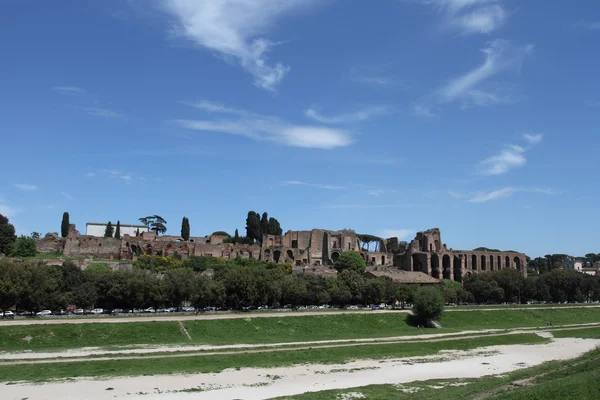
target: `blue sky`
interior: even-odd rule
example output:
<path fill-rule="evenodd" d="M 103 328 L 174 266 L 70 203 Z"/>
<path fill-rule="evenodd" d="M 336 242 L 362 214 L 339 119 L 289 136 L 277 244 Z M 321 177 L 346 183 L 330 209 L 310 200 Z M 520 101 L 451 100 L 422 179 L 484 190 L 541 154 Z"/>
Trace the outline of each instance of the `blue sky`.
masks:
<path fill-rule="evenodd" d="M 247 210 L 267 211 L 281 222 L 283 229 L 352 228 L 359 232 L 411 239 L 416 231 L 438 226 L 448 247 L 466 249 L 483 246 L 522 251 L 533 257 L 550 253 L 582 254 L 599 251 L 598 238 L 600 83 L 600 5 L 597 1 L 421 0 L 344 1 L 340 0 L 246 0 L 66 1 L 50 2 L 7 0 L 0 4 L 0 123 L 3 169 L 0 178 L 0 213 L 7 215 L 21 233 L 58 231 L 64 210 L 83 233 L 87 221 L 135 223 L 139 217 L 158 213 L 168 221 L 168 233 L 178 234 L 184 214 L 190 219 L 192 235 L 204 235 L 219 230 L 243 232 Z"/>

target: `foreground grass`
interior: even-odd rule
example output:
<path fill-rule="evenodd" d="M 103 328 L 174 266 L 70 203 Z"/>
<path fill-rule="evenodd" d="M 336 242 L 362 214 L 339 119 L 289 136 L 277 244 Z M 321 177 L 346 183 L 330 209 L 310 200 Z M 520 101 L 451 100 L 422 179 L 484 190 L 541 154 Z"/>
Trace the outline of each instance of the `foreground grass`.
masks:
<path fill-rule="evenodd" d="M 600 322 L 600 309 L 586 308 L 567 309 L 532 309 L 489 311 L 448 312 L 441 318 L 442 329 L 420 331 L 406 323 L 407 314 L 397 313 L 348 314 L 287 317 L 204 320 L 174 321 L 107 323 L 12 325 L 0 325 L 0 351 L 36 350 L 59 350 L 83 347 L 101 347 L 135 345 L 171 345 L 200 344 L 220 345 L 231 344 L 257 344 L 384 337 L 456 332 L 483 329 L 504 329 L 524 327 L 545 327 L 550 320 L 554 326 L 566 324 Z M 181 325 L 189 333 L 191 340 L 182 332 Z M 26 337 L 32 338 L 28 344 Z"/>
<path fill-rule="evenodd" d="M 45 364 L 0 366 L 0 381 L 39 381 L 58 378 L 128 376 L 170 374 L 181 373 L 215 373 L 229 368 L 276 367 L 310 363 L 315 364 L 336 364 L 362 359 L 385 359 L 402 357 L 421 356 L 436 354 L 441 350 L 468 350 L 483 346 L 521 344 L 541 344 L 550 341 L 533 334 L 517 334 L 500 336 L 425 343 L 390 344 L 340 347 L 336 348 L 318 348 L 306 350 L 291 349 L 287 351 L 201 356 L 190 356 L 167 358 L 152 358 L 97 361 L 88 361 Z"/>
<path fill-rule="evenodd" d="M 567 399 L 588 400 L 595 400 L 600 399 L 600 348 L 577 359 L 560 362 L 551 362 L 535 367 L 517 371 L 507 375 L 470 379 L 416 382 L 400 385 L 375 385 L 357 388 L 309 393 L 296 396 L 280 398 L 280 400 L 326 400 L 346 397 L 351 399 L 353 394 L 361 394 L 366 400 L 378 400 L 399 399 L 420 400 L 442 398 L 446 400 L 484 399 L 489 400 L 563 400 Z"/>
<path fill-rule="evenodd" d="M 595 339 L 600 339 L 600 327 L 596 327 L 598 328 L 593 328 L 572 330 L 556 331 L 552 331 L 553 336 L 556 338 L 572 338 Z"/>

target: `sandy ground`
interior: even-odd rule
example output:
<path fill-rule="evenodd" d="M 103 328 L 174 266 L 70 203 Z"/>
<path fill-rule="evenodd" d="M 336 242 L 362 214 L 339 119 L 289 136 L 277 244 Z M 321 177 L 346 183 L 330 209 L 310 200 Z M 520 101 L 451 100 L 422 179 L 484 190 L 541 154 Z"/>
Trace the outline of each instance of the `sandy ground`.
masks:
<path fill-rule="evenodd" d="M 81 399 L 101 400 L 116 399 L 158 399 L 162 400 L 211 399 L 217 400 L 242 399 L 246 400 L 263 399 L 333 389 L 357 388 L 355 392 L 360 393 L 360 387 L 375 384 L 398 384 L 431 379 L 473 378 L 504 373 L 554 360 L 574 358 L 600 345 L 600 340 L 584 339 L 555 339 L 552 343 L 541 345 L 518 345 L 485 347 L 466 352 L 458 351 L 448 351 L 436 356 L 416 357 L 381 361 L 373 360 L 364 360 L 338 365 L 303 365 L 281 368 L 228 370 L 215 374 L 177 375 L 101 379 L 80 379 L 68 382 L 63 381 L 40 384 L 1 384 L 2 399 L 10 400 Z"/>
<path fill-rule="evenodd" d="M 127 317 L 120 316 L 116 317 L 105 316 L 95 317 L 70 318 L 66 317 L 30 319 L 0 320 L 0 326 L 11 325 L 59 324 L 69 324 L 92 323 L 102 322 L 103 323 L 118 323 L 164 321 L 210 320 L 225 319 L 254 318 L 291 317 L 322 315 L 360 314 L 385 313 L 411 313 L 410 309 L 403 310 L 379 310 L 375 311 L 369 310 L 339 311 L 304 311 L 292 312 L 292 311 L 241 313 L 226 313 L 191 315 L 175 315 L 163 314 L 143 316 Z M 507 307 L 501 308 L 484 308 L 478 309 L 474 308 L 462 309 L 460 307 L 452 308 L 446 308 L 446 312 L 498 311 L 514 311 L 528 309 L 559 309 L 582 308 L 600 308 L 600 305 L 581 305 L 579 306 L 567 306 L 531 307 L 511 308 Z"/>
<path fill-rule="evenodd" d="M 292 346 L 302 346 L 298 348 L 307 348 L 311 346 L 330 347 L 339 347 L 338 345 L 364 345 L 392 343 L 430 342 L 437 341 L 452 340 L 462 336 L 473 338 L 481 337 L 487 334 L 487 337 L 507 334 L 536 333 L 540 336 L 544 333 L 537 328 L 529 328 L 472 330 L 447 333 L 412 335 L 389 337 L 345 339 L 313 341 L 295 342 L 284 342 L 265 344 L 200 345 L 175 346 L 163 345 L 135 345 L 109 349 L 98 347 L 94 347 L 42 352 L 29 351 L 15 352 L 0 352 L 1 365 L 7 365 L 19 363 L 27 363 L 27 360 L 38 360 L 30 363 L 43 363 L 45 358 L 48 362 L 55 362 L 59 359 L 70 359 L 80 357 L 107 356 L 104 360 L 113 360 L 132 355 L 148 356 L 154 353 L 166 353 L 187 352 L 183 356 L 190 356 L 192 352 L 207 352 L 202 355 L 214 355 L 216 351 L 223 351 L 218 354 L 233 354 L 260 348 L 266 350 L 279 348 L 283 350 Z M 587 324 L 581 324 L 563 325 L 552 330 L 568 330 L 589 327 L 600 326 L 600 323 L 591 323 Z M 81 361 L 90 361 L 96 358 L 92 358 Z M 163 359 L 171 356 L 164 354 Z M 230 352 L 224 350 L 236 350 Z M 130 359 L 139 357 L 127 357 Z"/>

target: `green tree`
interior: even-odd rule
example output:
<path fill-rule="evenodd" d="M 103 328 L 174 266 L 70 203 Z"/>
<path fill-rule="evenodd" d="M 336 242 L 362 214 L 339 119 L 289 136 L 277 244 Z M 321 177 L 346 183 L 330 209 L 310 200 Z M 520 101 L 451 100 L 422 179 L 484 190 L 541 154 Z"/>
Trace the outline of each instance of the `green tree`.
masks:
<path fill-rule="evenodd" d="M 237 244 L 240 243 L 240 239 L 238 230 L 236 227 L 233 240 L 233 244 Z"/>
<path fill-rule="evenodd" d="M 358 252 L 350 251 L 344 251 L 335 263 L 335 269 L 339 272 L 346 270 L 351 270 L 356 272 L 360 274 L 364 274 L 366 267 L 366 263 L 363 257 Z"/>
<path fill-rule="evenodd" d="M 4 312 L 13 307 L 18 307 L 20 301 L 26 294 L 28 290 L 28 285 L 29 277 L 26 268 L 22 263 L 18 263 L 6 261 L 0 261 L 0 307 Z"/>
<path fill-rule="evenodd" d="M 231 235 L 224 231 L 217 231 L 212 233 L 212 236 L 223 236 L 228 238 L 232 236 Z"/>
<path fill-rule="evenodd" d="M 61 224 L 61 236 L 64 238 L 68 235 L 70 223 L 70 220 L 69 213 L 64 211 Z"/>
<path fill-rule="evenodd" d="M 260 221 L 260 240 L 261 244 L 263 240 L 263 236 L 269 234 L 269 221 L 267 212 L 264 212 Z"/>
<path fill-rule="evenodd" d="M 9 256 L 14 257 L 31 257 L 35 256 L 37 252 L 35 240 L 33 238 L 22 235 L 14 242 L 10 245 Z"/>
<path fill-rule="evenodd" d="M 261 239 L 260 219 L 258 214 L 253 211 L 249 211 L 246 221 L 246 236 L 249 241 L 260 241 Z"/>
<path fill-rule="evenodd" d="M 9 245 L 16 241 L 16 237 L 14 225 L 10 224 L 8 218 L 0 214 L 0 254 L 7 254 Z"/>
<path fill-rule="evenodd" d="M 109 221 L 105 229 L 104 237 L 113 237 L 114 231 L 113 227 L 111 222 Z"/>
<path fill-rule="evenodd" d="M 182 220 L 181 237 L 185 240 L 183 241 L 188 241 L 190 237 L 190 226 L 188 218 L 184 216 Z"/>
<path fill-rule="evenodd" d="M 270 219 L 269 217 L 268 228 L 268 234 L 273 235 L 282 235 L 283 233 L 282 229 L 278 220 L 272 217 Z"/>
<path fill-rule="evenodd" d="M 184 268 L 175 269 L 167 271 L 164 276 L 164 285 L 167 303 L 176 307 L 180 307 L 183 303 L 191 300 L 192 298 L 195 286 L 195 281 L 197 274 L 192 269 Z"/>
<path fill-rule="evenodd" d="M 397 290 L 396 297 L 397 299 L 400 303 L 402 308 L 404 309 L 406 303 L 412 298 L 414 290 L 409 286 L 407 285 L 400 285 Z"/>
<path fill-rule="evenodd" d="M 39 239 L 41 235 L 40 234 L 40 233 L 35 231 L 31 233 L 31 237 L 34 239 Z"/>
<path fill-rule="evenodd" d="M 154 232 L 158 235 L 163 234 L 167 231 L 166 225 L 167 221 L 158 215 L 146 216 L 148 217 L 139 218 L 139 221 L 148 227 L 149 230 Z"/>
<path fill-rule="evenodd" d="M 438 288 L 429 286 L 431 287 L 422 287 L 418 289 L 414 295 L 414 299 L 412 312 L 418 322 L 425 324 L 429 321 L 436 320 L 443 314 L 444 308 L 444 298 L 441 292 Z"/>
<path fill-rule="evenodd" d="M 120 226 L 120 221 L 118 220 L 115 230 L 114 238 L 115 237 L 117 239 L 121 239 Z"/>

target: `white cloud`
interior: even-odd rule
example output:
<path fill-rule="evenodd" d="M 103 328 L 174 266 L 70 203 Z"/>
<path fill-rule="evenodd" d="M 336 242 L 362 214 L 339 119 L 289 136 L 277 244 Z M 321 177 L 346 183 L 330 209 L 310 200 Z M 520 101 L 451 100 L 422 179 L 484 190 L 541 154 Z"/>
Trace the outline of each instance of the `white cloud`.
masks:
<path fill-rule="evenodd" d="M 275 90 L 291 68 L 281 63 L 269 64 L 267 54 L 276 44 L 261 36 L 280 19 L 302 6 L 313 2 L 300 0 L 185 0 L 162 0 L 163 9 L 174 18 L 174 33 L 190 40 L 198 45 L 215 52 L 226 59 L 236 61 L 254 77 L 254 84 L 258 87 L 268 90 Z"/>
<path fill-rule="evenodd" d="M 4 199 L 0 198 L 0 214 L 10 219 L 10 218 L 14 217 L 14 215 L 22 211 L 22 209 L 16 208 L 11 206 L 4 201 Z"/>
<path fill-rule="evenodd" d="M 38 189 L 39 188 L 35 185 L 29 184 L 15 184 L 14 186 L 19 189 L 25 191 L 34 191 Z"/>
<path fill-rule="evenodd" d="M 88 172 L 86 176 L 89 177 L 95 177 L 97 174 L 94 172 Z"/>
<path fill-rule="evenodd" d="M 421 0 L 420 2 L 426 4 L 435 6 L 443 15 L 443 19 L 442 28 L 457 30 L 465 34 L 488 34 L 500 28 L 506 21 L 508 14 L 504 8 L 502 0 Z"/>
<path fill-rule="evenodd" d="M 424 204 L 421 203 L 417 204 L 380 204 L 382 205 L 376 204 L 335 204 L 322 206 L 321 208 L 328 209 L 378 209 L 397 208 L 401 208 L 420 207 L 427 206 Z"/>
<path fill-rule="evenodd" d="M 323 189 L 334 190 L 341 190 L 346 189 L 344 188 L 346 187 L 337 185 L 329 184 L 322 184 L 312 183 L 294 180 L 289 180 L 281 183 L 282 186 L 294 185 L 298 185 L 311 187 Z"/>
<path fill-rule="evenodd" d="M 523 135 L 524 139 L 532 146 L 538 144 L 542 141 L 543 135 L 541 134 L 527 134 L 527 133 Z"/>
<path fill-rule="evenodd" d="M 68 193 L 63 191 L 64 192 L 60 192 L 61 195 L 67 200 L 71 201 L 75 199 L 75 197 Z"/>
<path fill-rule="evenodd" d="M 488 192 L 477 192 L 467 201 L 473 203 L 481 203 L 495 200 L 512 196 L 514 194 L 520 192 L 535 193 L 549 195 L 554 195 L 558 193 L 552 189 L 544 188 L 524 188 L 506 187 L 504 188 Z"/>
<path fill-rule="evenodd" d="M 527 161 L 525 154 L 527 150 L 540 143 L 544 135 L 540 134 L 524 134 L 523 138 L 529 145 L 528 149 L 518 145 L 508 145 L 496 155 L 484 159 L 479 165 L 480 173 L 484 175 L 501 175 L 506 173 L 512 169 L 521 167 L 525 165 Z"/>
<path fill-rule="evenodd" d="M 205 102 L 200 105 L 196 104 L 193 106 L 209 112 L 216 113 L 234 115 L 235 117 L 227 119 L 197 120 L 179 120 L 173 121 L 184 128 L 194 130 L 218 133 L 224 133 L 243 136 L 260 141 L 270 141 L 293 147 L 325 149 L 330 149 L 348 146 L 354 142 L 350 134 L 347 130 L 315 126 L 295 125 L 276 117 L 260 115 L 243 110 L 229 108 L 213 103 Z"/>
<path fill-rule="evenodd" d="M 390 107 L 386 106 L 373 106 L 364 109 L 349 113 L 345 113 L 332 116 L 325 116 L 317 112 L 314 108 L 309 108 L 304 112 L 307 117 L 322 123 L 329 124 L 340 124 L 360 122 L 365 121 L 374 117 L 378 117 L 390 113 Z"/>
<path fill-rule="evenodd" d="M 90 115 L 92 115 L 107 118 L 113 118 L 121 116 L 117 113 L 107 109 L 95 107 L 84 107 L 76 106 L 74 107 L 85 112 Z"/>
<path fill-rule="evenodd" d="M 123 175 L 119 177 L 127 183 L 130 184 L 132 182 L 133 178 L 129 175 Z"/>
<path fill-rule="evenodd" d="M 388 65 L 385 64 L 381 65 L 359 66 L 353 67 L 342 77 L 349 80 L 355 82 L 378 88 L 386 88 L 402 86 L 404 85 L 395 78 L 389 75 L 387 71 Z"/>
<path fill-rule="evenodd" d="M 413 109 L 414 114 L 419 116 L 428 117 L 435 115 L 433 109 L 437 106 L 459 101 L 464 109 L 472 105 L 485 106 L 512 102 L 509 95 L 503 88 L 497 86 L 483 85 L 490 79 L 498 74 L 507 70 L 518 70 L 526 56 L 530 55 L 533 50 L 533 45 L 516 47 L 504 40 L 495 40 L 488 43 L 487 47 L 481 50 L 485 57 L 483 63 L 469 72 L 450 81 L 431 96 L 418 103 Z"/>
<path fill-rule="evenodd" d="M 600 30 L 600 21 L 581 21 L 577 23 L 574 25 L 585 29 L 594 31 L 595 30 Z"/>
<path fill-rule="evenodd" d="M 379 197 L 389 193 L 399 193 L 395 190 L 379 189 L 371 189 L 373 190 L 368 190 L 367 193 L 370 196 Z"/>
<path fill-rule="evenodd" d="M 405 229 L 384 229 L 378 232 L 378 236 L 382 237 L 383 238 L 391 238 L 395 237 L 399 239 L 400 240 L 402 240 L 410 238 L 414 231 L 415 230 Z"/>
<path fill-rule="evenodd" d="M 75 86 L 56 86 L 51 89 L 55 91 L 62 94 L 73 95 L 81 95 L 86 93 L 86 90 Z"/>

